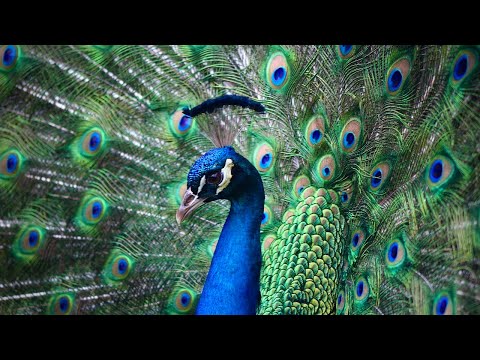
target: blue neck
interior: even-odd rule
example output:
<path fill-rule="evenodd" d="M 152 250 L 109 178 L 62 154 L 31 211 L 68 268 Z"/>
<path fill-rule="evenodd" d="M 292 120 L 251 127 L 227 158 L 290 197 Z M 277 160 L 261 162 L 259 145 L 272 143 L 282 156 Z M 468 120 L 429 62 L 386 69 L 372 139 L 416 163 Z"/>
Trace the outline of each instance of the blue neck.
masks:
<path fill-rule="evenodd" d="M 260 227 L 264 204 L 264 192 L 263 185 L 258 172 L 254 169 L 255 173 L 250 176 L 248 183 L 243 185 L 241 191 L 236 197 L 231 199 L 231 207 L 230 212 L 222 230 L 196 312 L 196 314 L 209 314 L 228 315 L 233 314 L 254 315 L 259 301 L 259 282 L 261 263 Z"/>

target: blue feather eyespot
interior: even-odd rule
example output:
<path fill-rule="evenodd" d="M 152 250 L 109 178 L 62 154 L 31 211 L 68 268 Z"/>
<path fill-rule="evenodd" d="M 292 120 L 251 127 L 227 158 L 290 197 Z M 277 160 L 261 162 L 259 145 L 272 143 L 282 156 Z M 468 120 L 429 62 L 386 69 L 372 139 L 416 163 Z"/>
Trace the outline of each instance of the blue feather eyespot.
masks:
<path fill-rule="evenodd" d="M 15 177 L 19 174 L 23 164 L 23 158 L 21 154 L 16 150 L 12 149 L 7 151 L 0 156 L 0 178 L 4 178 L 6 179 Z"/>
<path fill-rule="evenodd" d="M 368 297 L 370 290 L 369 285 L 365 277 L 360 277 L 357 281 L 355 285 L 354 292 L 356 301 L 361 302 L 365 301 Z"/>
<path fill-rule="evenodd" d="M 265 205 L 264 206 L 264 211 L 262 215 L 261 225 L 262 227 L 271 223 L 272 221 L 272 211 L 269 206 Z"/>
<path fill-rule="evenodd" d="M 124 255 L 119 255 L 114 259 L 111 267 L 111 271 L 115 280 L 123 280 L 128 277 L 131 271 L 132 266 L 132 262 L 131 259 Z"/>
<path fill-rule="evenodd" d="M 287 72 L 286 68 L 282 66 L 278 67 L 273 71 L 271 80 L 272 82 L 275 86 L 279 86 L 284 82 L 286 78 Z"/>
<path fill-rule="evenodd" d="M 301 175 L 294 180 L 293 185 L 293 194 L 298 197 L 300 197 L 305 189 L 310 186 L 310 179 L 306 176 L 305 175 Z"/>
<path fill-rule="evenodd" d="M 309 136 L 310 141 L 312 144 L 316 144 L 321 140 L 322 136 L 323 136 L 321 131 L 318 129 L 314 129 L 310 134 L 310 138 Z"/>
<path fill-rule="evenodd" d="M 258 146 L 257 147 L 254 153 L 254 163 L 258 171 L 263 172 L 268 172 L 272 167 L 274 163 L 274 152 L 272 147 L 269 144 L 265 143 Z"/>
<path fill-rule="evenodd" d="M 344 190 L 340 190 L 338 193 L 340 200 L 341 205 L 344 207 L 348 206 L 348 205 L 351 201 L 353 194 L 353 188 L 350 183 L 346 183 L 348 184 L 344 184 L 343 189 Z"/>
<path fill-rule="evenodd" d="M 82 136 L 80 143 L 80 153 L 85 157 L 89 158 L 97 156 L 106 147 L 105 134 L 100 128 L 93 128 L 86 131 Z"/>
<path fill-rule="evenodd" d="M 324 156 L 318 160 L 317 165 L 317 170 L 319 175 L 323 181 L 329 181 L 334 177 L 336 169 L 336 166 L 335 161 L 332 155 L 326 155 Z"/>
<path fill-rule="evenodd" d="M 443 166 L 444 168 L 443 161 L 440 159 L 436 159 L 432 164 L 430 168 L 429 175 L 430 180 L 432 183 L 436 183 L 442 178 L 443 170 Z"/>
<path fill-rule="evenodd" d="M 443 187 L 445 185 L 452 179 L 455 172 L 455 164 L 450 159 L 445 156 L 441 155 L 437 155 L 429 164 L 426 169 L 425 175 L 427 184 L 432 190 L 436 190 Z"/>
<path fill-rule="evenodd" d="M 105 216 L 108 206 L 107 202 L 103 199 L 99 197 L 93 197 L 84 202 L 82 208 L 83 208 L 82 212 L 82 216 L 85 223 L 90 224 L 95 224 L 101 221 Z"/>
<path fill-rule="evenodd" d="M 351 250 L 355 253 L 357 253 L 363 243 L 363 242 L 365 238 L 365 234 L 362 229 L 357 229 L 353 234 L 351 238 Z"/>
<path fill-rule="evenodd" d="M 0 70 L 9 71 L 13 69 L 16 65 L 20 54 L 19 47 L 15 45 L 4 45 L 0 47 L 0 57 L 1 61 L 0 66 Z"/>
<path fill-rule="evenodd" d="M 284 54 L 280 52 L 275 52 L 270 58 L 267 65 L 267 75 L 268 83 L 273 89 L 278 90 L 282 89 L 288 81 L 289 75 L 289 66 L 286 58 Z"/>
<path fill-rule="evenodd" d="M 193 309 L 195 303 L 196 297 L 196 295 L 192 290 L 188 289 L 183 289 L 179 291 L 178 292 L 175 297 L 175 307 L 177 312 L 182 314 L 191 312 Z"/>
<path fill-rule="evenodd" d="M 370 189 L 376 192 L 377 191 L 381 189 L 385 184 L 390 174 L 390 166 L 388 162 L 384 162 L 376 165 L 373 169 L 370 175 Z"/>
<path fill-rule="evenodd" d="M 403 264 L 406 258 L 406 250 L 402 242 L 398 239 L 394 239 L 387 244 L 385 254 L 385 258 L 386 264 L 389 269 L 397 268 Z"/>
<path fill-rule="evenodd" d="M 13 253 L 16 258 L 20 260 L 27 261 L 33 259 L 34 257 L 43 246 L 45 242 L 46 237 L 46 233 L 45 229 L 39 226 L 33 225 L 28 225 L 30 226 L 23 227 L 16 237 L 13 244 L 12 249 Z"/>
<path fill-rule="evenodd" d="M 441 293 L 437 295 L 434 301 L 433 306 L 433 314 L 436 315 L 450 315 L 454 314 L 454 304 L 450 295 L 446 292 L 441 292 Z"/>
<path fill-rule="evenodd" d="M 343 312 L 345 305 L 345 294 L 343 290 L 340 290 L 337 297 L 336 306 L 336 313 L 339 314 L 343 313 Z"/>
<path fill-rule="evenodd" d="M 466 74 L 468 67 L 468 58 L 466 54 L 462 54 L 457 60 L 454 67 L 453 76 L 456 81 L 461 80 Z"/>
<path fill-rule="evenodd" d="M 132 273 L 135 265 L 135 259 L 132 257 L 123 253 L 117 249 L 114 249 L 111 254 L 108 258 L 103 271 L 102 275 L 104 280 L 107 284 L 116 286 L 121 285 L 123 280 L 127 279 Z"/>
<path fill-rule="evenodd" d="M 371 181 L 371 185 L 373 188 L 377 188 L 381 183 L 382 177 L 382 172 L 380 168 L 377 168 L 372 175 Z"/>
<path fill-rule="evenodd" d="M 189 130 L 192 124 L 193 120 L 190 116 L 186 115 L 183 115 L 180 119 L 178 126 L 179 131 L 182 132 Z"/>
<path fill-rule="evenodd" d="M 451 80 L 453 85 L 457 86 L 466 78 L 470 75 L 474 68 L 476 68 L 478 60 L 478 56 L 476 51 L 467 50 L 463 50 L 458 53 L 455 59 L 453 65 Z"/>
<path fill-rule="evenodd" d="M 275 235 L 271 234 L 269 234 L 265 236 L 262 243 L 262 251 L 266 251 L 271 245 L 274 240 L 276 239 Z"/>
<path fill-rule="evenodd" d="M 387 93 L 391 95 L 395 95 L 399 93 L 403 86 L 410 72 L 410 62 L 407 58 L 403 58 L 398 60 L 392 65 L 387 73 L 387 81 L 386 79 L 387 87 Z"/>
<path fill-rule="evenodd" d="M 305 137 L 309 146 L 314 147 L 320 144 L 324 138 L 325 128 L 325 123 L 323 118 L 319 116 L 314 116 L 308 123 L 305 129 Z"/>
<path fill-rule="evenodd" d="M 342 131 L 340 139 L 340 144 L 343 151 L 349 153 L 353 152 L 357 148 L 361 134 L 362 126 L 360 120 L 355 118 L 351 118 L 345 125 Z"/>
<path fill-rule="evenodd" d="M 388 85 L 389 91 L 393 92 L 397 91 L 400 87 L 402 83 L 403 77 L 402 73 L 398 68 L 394 68 L 396 69 L 393 69 L 388 78 Z"/>
<path fill-rule="evenodd" d="M 355 46 L 353 45 L 338 45 L 337 51 L 339 55 L 342 59 L 347 59 L 353 56 L 355 52 Z"/>
<path fill-rule="evenodd" d="M 50 301 L 49 306 L 49 313 L 53 315 L 68 315 L 72 313 L 74 306 L 74 294 L 58 294 L 60 295 L 53 296 Z"/>
<path fill-rule="evenodd" d="M 182 137 L 187 135 L 194 127 L 194 119 L 191 117 L 183 113 L 182 109 L 178 109 L 178 110 L 174 112 L 171 116 L 169 121 L 171 130 L 173 135 L 177 137 Z"/>

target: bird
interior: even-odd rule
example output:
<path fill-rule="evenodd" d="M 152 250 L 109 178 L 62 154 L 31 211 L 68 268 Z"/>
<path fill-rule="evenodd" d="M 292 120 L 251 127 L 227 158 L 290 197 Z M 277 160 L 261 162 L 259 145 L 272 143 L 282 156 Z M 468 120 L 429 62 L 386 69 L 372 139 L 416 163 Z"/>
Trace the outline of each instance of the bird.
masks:
<path fill-rule="evenodd" d="M 480 177 L 480 112 L 479 45 L 217 45 L 0 45 L 0 314 L 31 315 L 138 315 L 455 315 L 480 313 Z"/>

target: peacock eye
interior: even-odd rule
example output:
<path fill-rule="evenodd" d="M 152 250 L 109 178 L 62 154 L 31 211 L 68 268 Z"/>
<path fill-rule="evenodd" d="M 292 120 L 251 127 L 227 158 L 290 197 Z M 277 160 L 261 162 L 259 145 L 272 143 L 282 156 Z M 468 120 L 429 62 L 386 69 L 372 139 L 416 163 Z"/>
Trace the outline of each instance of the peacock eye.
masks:
<path fill-rule="evenodd" d="M 193 309 L 196 294 L 192 291 L 188 289 L 182 289 L 176 294 L 175 299 L 175 307 L 178 312 L 182 313 L 186 313 Z"/>
<path fill-rule="evenodd" d="M 68 315 L 72 313 L 74 306 L 74 298 L 72 295 L 68 294 L 61 294 L 63 295 L 58 295 L 52 298 L 50 304 L 49 308 L 49 312 L 50 314 L 59 315 Z"/>
<path fill-rule="evenodd" d="M 354 291 L 355 293 L 355 300 L 361 302 L 363 302 L 368 297 L 369 293 L 369 285 L 365 277 L 361 277 L 356 282 Z"/>
<path fill-rule="evenodd" d="M 338 53 L 342 59 L 347 59 L 353 56 L 355 52 L 355 46 L 353 45 L 338 45 Z"/>
<path fill-rule="evenodd" d="M 19 174 L 19 170 L 22 165 L 23 159 L 21 155 L 18 151 L 12 149 L 12 150 L 8 151 L 4 154 L 0 155 L 0 177 L 5 178 L 13 178 Z"/>
<path fill-rule="evenodd" d="M 282 89 L 286 84 L 288 80 L 289 74 L 289 66 L 286 58 L 284 54 L 279 51 L 271 56 L 268 62 L 267 67 L 267 78 L 269 86 L 276 90 Z"/>
<path fill-rule="evenodd" d="M 461 50 L 457 56 L 453 66 L 452 76 L 452 84 L 455 86 L 459 85 L 465 78 L 467 78 L 474 69 L 478 61 L 478 56 L 475 51 L 465 50 Z"/>
<path fill-rule="evenodd" d="M 395 95 L 399 93 L 405 82 L 405 81 L 409 74 L 410 70 L 410 61 L 405 58 L 401 58 L 394 63 L 390 68 L 387 74 L 387 92 L 391 95 Z"/>
<path fill-rule="evenodd" d="M 212 185 L 216 185 L 220 184 L 223 179 L 223 175 L 221 171 L 214 173 L 209 175 L 207 178 L 207 183 Z"/>
<path fill-rule="evenodd" d="M 433 314 L 436 315 L 450 315 L 454 314 L 454 305 L 452 299 L 448 293 L 447 292 L 443 292 L 438 295 L 434 301 L 433 308 Z"/>
<path fill-rule="evenodd" d="M 91 158 L 96 156 L 104 150 L 106 145 L 105 136 L 104 132 L 99 128 L 94 128 L 85 132 L 81 139 L 80 144 L 80 152 L 84 157 Z"/>
<path fill-rule="evenodd" d="M 360 229 L 359 229 L 353 233 L 351 240 L 351 250 L 356 253 L 360 248 L 365 238 L 365 233 Z"/>
<path fill-rule="evenodd" d="M 15 45 L 4 45 L 0 47 L 0 70 L 8 71 L 13 69 L 16 65 L 19 55 L 19 48 Z"/>
<path fill-rule="evenodd" d="M 426 171 L 426 178 L 428 186 L 433 190 L 437 190 L 448 184 L 453 177 L 455 172 L 455 165 L 453 161 L 449 158 L 445 156 L 441 155 L 437 155 L 428 165 Z"/>

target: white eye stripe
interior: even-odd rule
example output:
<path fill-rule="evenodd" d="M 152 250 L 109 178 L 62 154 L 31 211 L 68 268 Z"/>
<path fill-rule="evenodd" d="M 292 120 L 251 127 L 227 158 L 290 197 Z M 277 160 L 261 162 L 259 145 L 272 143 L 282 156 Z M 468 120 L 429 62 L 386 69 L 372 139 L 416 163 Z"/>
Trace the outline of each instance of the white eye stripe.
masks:
<path fill-rule="evenodd" d="M 204 185 L 205 185 L 206 181 L 205 175 L 201 178 L 200 183 L 200 184 L 198 188 L 197 194 L 201 194 L 199 193 L 201 192 Z"/>
<path fill-rule="evenodd" d="M 224 166 L 221 171 L 223 175 L 223 179 L 221 183 L 219 185 L 216 192 L 217 195 L 222 191 L 228 186 L 230 182 L 232 177 L 231 170 L 232 169 L 234 165 L 232 160 L 231 159 L 227 159 Z"/>

